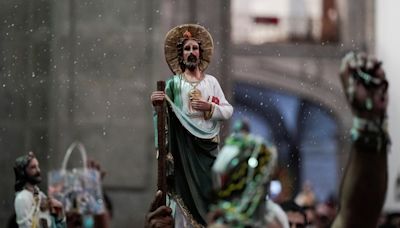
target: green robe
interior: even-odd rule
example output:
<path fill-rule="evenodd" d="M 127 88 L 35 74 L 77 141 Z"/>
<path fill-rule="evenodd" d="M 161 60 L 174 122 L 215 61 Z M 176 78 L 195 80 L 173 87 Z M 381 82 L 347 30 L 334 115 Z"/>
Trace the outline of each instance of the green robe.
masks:
<path fill-rule="evenodd" d="M 211 169 L 216 155 L 218 151 L 218 143 L 210 140 L 219 133 L 219 121 L 214 121 L 212 129 L 204 129 L 198 128 L 195 124 L 191 122 L 190 117 L 181 112 L 182 102 L 180 98 L 180 78 L 176 75 L 167 81 L 166 93 L 171 100 L 167 99 L 169 103 L 168 108 L 168 148 L 174 159 L 173 175 L 169 178 L 168 187 L 170 192 L 181 198 L 184 203 L 183 207 L 187 209 L 195 220 L 202 225 L 206 225 L 206 216 L 211 199 L 210 195 L 212 188 Z"/>

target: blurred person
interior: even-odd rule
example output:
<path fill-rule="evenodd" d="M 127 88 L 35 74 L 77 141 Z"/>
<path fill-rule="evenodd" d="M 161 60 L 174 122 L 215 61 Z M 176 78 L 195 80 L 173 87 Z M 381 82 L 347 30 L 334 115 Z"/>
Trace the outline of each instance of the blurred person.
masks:
<path fill-rule="evenodd" d="M 287 201 L 280 204 L 280 205 L 285 212 L 287 216 L 290 228 L 305 228 L 307 225 L 307 217 L 302 207 L 301 208 L 298 204 L 291 200 L 292 201 Z"/>
<path fill-rule="evenodd" d="M 15 199 L 14 203 L 16 218 L 16 222 L 20 228 L 45 228 L 50 227 L 54 228 L 65 227 L 66 223 L 62 204 L 58 201 L 48 197 L 39 189 L 38 185 L 42 179 L 38 160 L 36 158 L 33 152 L 29 152 L 27 155 L 19 157 L 15 160 L 14 171 L 16 180 L 15 185 Z"/>
<path fill-rule="evenodd" d="M 340 75 L 345 93 L 352 110 L 354 116 L 353 126 L 351 130 L 352 149 L 346 169 L 343 177 L 340 191 L 339 212 L 332 226 L 334 228 L 361 227 L 365 228 L 376 227 L 380 216 L 386 194 L 388 173 L 387 168 L 387 154 L 390 141 L 387 128 L 388 82 L 382 67 L 382 63 L 375 58 L 362 53 L 358 53 L 351 52 L 343 58 Z"/>
<path fill-rule="evenodd" d="M 305 213 L 307 217 L 307 223 L 308 227 L 312 227 L 314 225 L 316 218 L 316 207 L 315 209 L 316 201 L 315 194 L 309 181 L 307 181 L 303 184 L 301 192 L 295 197 L 295 203 L 299 205 L 303 210 Z"/>
<path fill-rule="evenodd" d="M 300 206 L 311 206 L 316 204 L 316 200 L 314 191 L 313 191 L 311 183 L 308 181 L 307 181 L 303 184 L 301 192 L 295 197 L 295 202 Z"/>
<path fill-rule="evenodd" d="M 307 221 L 307 226 L 308 228 L 312 228 L 317 227 L 316 225 L 317 215 L 315 205 L 311 205 L 309 206 L 301 206 L 306 215 Z"/>
<path fill-rule="evenodd" d="M 315 219 L 315 227 L 318 228 L 327 228 L 331 227 L 334 220 L 337 215 L 337 202 L 336 197 L 332 194 L 323 202 L 318 203 L 315 209 L 316 216 Z"/>
<path fill-rule="evenodd" d="M 316 205 L 316 214 L 315 221 L 314 223 L 316 228 L 327 228 L 331 227 L 336 215 L 336 209 L 334 208 L 330 205 L 325 202 L 323 202 Z"/>
<path fill-rule="evenodd" d="M 204 27 L 194 24 L 184 24 L 171 29 L 167 34 L 165 40 L 165 55 L 167 63 L 174 74 L 166 83 L 166 91 L 155 91 L 150 95 L 153 105 L 165 99 L 168 103 L 168 147 L 173 159 L 168 186 L 168 198 L 172 200 L 173 214 L 177 213 L 194 226 L 205 225 L 206 215 L 210 200 L 208 196 L 211 191 L 211 167 L 218 152 L 220 122 L 228 119 L 232 116 L 233 108 L 226 99 L 218 81 L 214 76 L 205 73 L 213 52 L 213 43 L 211 35 Z"/>
<path fill-rule="evenodd" d="M 210 216 L 209 227 L 273 227 L 285 228 L 288 227 L 288 221 L 285 214 L 281 208 L 266 196 L 267 192 L 266 184 L 269 182 L 277 161 L 277 155 L 276 148 L 260 137 L 249 134 L 239 134 L 235 129 L 233 134 L 225 140 L 225 144 L 217 158 L 212 168 L 213 174 L 213 179 L 216 201 L 211 208 Z"/>
<path fill-rule="evenodd" d="M 71 212 L 67 213 L 67 227 L 70 228 L 109 228 L 111 221 L 113 212 L 113 208 L 111 200 L 103 189 L 103 197 L 105 208 L 104 212 L 100 214 L 96 215 L 82 215 L 78 213 Z M 88 160 L 87 164 L 87 168 L 97 170 L 100 174 L 102 182 L 105 176 L 106 176 L 106 172 L 102 169 L 100 163 L 94 160 Z"/>
<path fill-rule="evenodd" d="M 315 224 L 317 224 L 317 216 L 316 207 L 315 205 L 311 205 L 303 206 L 299 205 L 302 209 L 306 215 L 307 225 L 306 227 L 310 228 L 319 227 Z"/>

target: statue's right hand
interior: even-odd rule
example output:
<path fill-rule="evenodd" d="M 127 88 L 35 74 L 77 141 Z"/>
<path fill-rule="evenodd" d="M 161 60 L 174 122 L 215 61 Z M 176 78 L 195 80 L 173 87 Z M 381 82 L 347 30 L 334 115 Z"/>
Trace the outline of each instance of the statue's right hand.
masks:
<path fill-rule="evenodd" d="M 157 101 L 163 101 L 165 98 L 165 92 L 163 91 L 154 91 L 153 93 L 152 91 L 151 98 L 151 99 L 153 106 L 155 105 Z"/>

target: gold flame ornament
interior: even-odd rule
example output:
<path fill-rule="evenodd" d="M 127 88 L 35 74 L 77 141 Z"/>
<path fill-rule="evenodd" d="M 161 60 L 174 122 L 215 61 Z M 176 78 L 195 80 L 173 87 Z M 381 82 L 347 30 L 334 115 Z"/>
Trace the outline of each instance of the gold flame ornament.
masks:
<path fill-rule="evenodd" d="M 190 90 L 188 94 L 189 98 L 189 110 L 190 112 L 194 112 L 195 111 L 192 106 L 191 102 L 194 100 L 200 100 L 202 97 L 201 91 L 200 90 L 196 88 L 199 83 L 200 82 L 196 82 L 193 86 L 192 82 L 191 84 L 193 88 Z"/>

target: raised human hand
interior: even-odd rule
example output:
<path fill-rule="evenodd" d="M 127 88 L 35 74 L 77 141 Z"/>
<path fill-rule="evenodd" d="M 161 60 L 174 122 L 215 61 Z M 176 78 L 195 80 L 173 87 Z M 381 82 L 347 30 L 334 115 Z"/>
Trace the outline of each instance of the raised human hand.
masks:
<path fill-rule="evenodd" d="M 349 52 L 342 61 L 342 65 L 340 75 L 347 99 L 351 106 L 354 115 L 360 118 L 369 119 L 382 119 L 386 116 L 386 112 L 388 103 L 388 82 L 386 79 L 385 73 L 382 67 L 382 63 L 375 58 L 364 53 L 359 53 Z"/>

